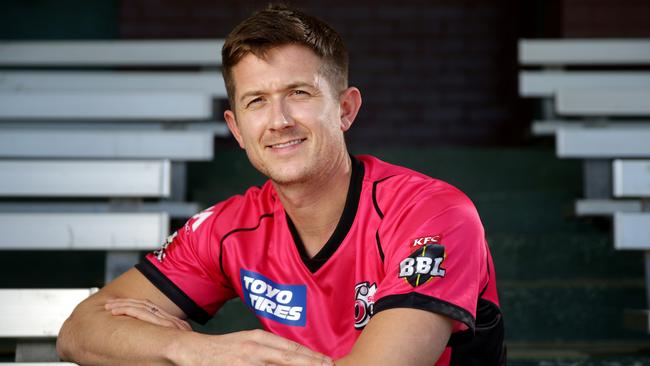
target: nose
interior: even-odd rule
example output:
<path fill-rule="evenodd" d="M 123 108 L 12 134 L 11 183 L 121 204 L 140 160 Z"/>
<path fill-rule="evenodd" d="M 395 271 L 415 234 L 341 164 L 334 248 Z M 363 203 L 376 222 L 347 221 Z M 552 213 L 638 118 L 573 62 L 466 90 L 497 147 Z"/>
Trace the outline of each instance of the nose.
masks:
<path fill-rule="evenodd" d="M 273 102 L 271 107 L 270 126 L 270 130 L 281 130 L 290 127 L 294 126 L 293 120 L 289 111 L 288 107 L 286 103 L 282 98 Z"/>

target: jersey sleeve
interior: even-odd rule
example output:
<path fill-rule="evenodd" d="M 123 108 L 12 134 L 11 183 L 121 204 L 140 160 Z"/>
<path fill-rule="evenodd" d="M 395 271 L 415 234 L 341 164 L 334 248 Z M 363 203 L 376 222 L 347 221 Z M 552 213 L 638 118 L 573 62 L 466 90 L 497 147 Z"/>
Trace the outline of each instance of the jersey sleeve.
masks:
<path fill-rule="evenodd" d="M 189 318 L 202 324 L 206 323 L 228 299 L 235 297 L 234 291 L 220 269 L 218 257 L 218 240 L 213 233 L 213 229 L 218 211 L 213 207 L 194 216 L 181 228 L 170 236 L 160 249 L 149 254 L 135 267 L 145 276 L 162 292 L 184 311 Z"/>
<path fill-rule="evenodd" d="M 486 269 L 486 251 L 483 227 L 474 206 L 462 193 L 457 192 L 458 199 L 446 200 L 442 203 L 434 196 L 419 200 L 390 219 L 388 215 L 380 230 L 381 244 L 385 253 L 384 264 L 385 277 L 378 286 L 375 298 L 374 313 L 391 308 L 415 308 L 430 311 L 446 316 L 454 321 L 453 332 L 469 329 L 474 329 L 477 303 L 481 286 L 485 283 Z"/>

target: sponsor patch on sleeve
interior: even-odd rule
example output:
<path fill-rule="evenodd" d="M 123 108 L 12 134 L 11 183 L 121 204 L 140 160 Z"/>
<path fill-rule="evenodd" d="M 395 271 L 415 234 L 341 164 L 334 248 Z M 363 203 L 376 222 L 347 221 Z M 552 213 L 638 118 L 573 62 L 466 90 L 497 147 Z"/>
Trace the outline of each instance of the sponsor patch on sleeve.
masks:
<path fill-rule="evenodd" d="M 258 315 L 291 326 L 305 326 L 306 322 L 306 318 L 307 290 L 305 285 L 291 285 L 279 284 L 258 273 L 242 269 L 240 271 L 241 282 L 245 303 Z"/>
<path fill-rule="evenodd" d="M 153 252 L 153 253 L 155 257 L 159 262 L 163 262 L 163 261 L 166 256 L 166 251 L 170 244 L 172 244 L 174 240 L 178 234 L 178 232 L 176 231 L 167 237 L 165 242 L 161 247 L 161 248 Z"/>
<path fill-rule="evenodd" d="M 441 239 L 441 235 L 433 235 L 431 236 L 426 236 L 413 239 L 411 246 L 415 247 L 417 246 L 421 246 L 429 244 L 439 244 Z"/>
<path fill-rule="evenodd" d="M 413 287 L 418 287 L 428 282 L 437 277 L 444 277 L 446 271 L 442 266 L 446 257 L 445 247 L 439 244 L 427 244 L 421 246 L 410 255 L 399 263 L 399 277 L 404 279 L 407 283 Z"/>

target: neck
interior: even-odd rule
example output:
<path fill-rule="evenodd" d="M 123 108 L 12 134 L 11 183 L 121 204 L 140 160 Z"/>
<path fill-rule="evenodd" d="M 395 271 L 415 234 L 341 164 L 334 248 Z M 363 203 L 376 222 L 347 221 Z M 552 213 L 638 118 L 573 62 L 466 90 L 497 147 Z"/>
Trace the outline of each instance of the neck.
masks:
<path fill-rule="evenodd" d="M 351 158 L 345 153 L 332 164 L 330 171 L 323 172 L 309 181 L 300 184 L 282 185 L 274 183 L 275 188 L 282 203 L 298 232 L 308 255 L 312 257 L 319 252 L 333 233 L 339 221 L 344 209 L 350 182 L 351 172 Z"/>

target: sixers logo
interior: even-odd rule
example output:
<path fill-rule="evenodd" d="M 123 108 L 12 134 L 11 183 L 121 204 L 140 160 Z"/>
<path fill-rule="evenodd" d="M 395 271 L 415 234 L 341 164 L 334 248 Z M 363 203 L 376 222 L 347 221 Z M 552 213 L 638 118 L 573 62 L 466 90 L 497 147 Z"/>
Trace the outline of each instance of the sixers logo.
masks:
<path fill-rule="evenodd" d="M 401 261 L 399 267 L 399 277 L 402 278 L 414 288 L 426 283 L 436 277 L 445 277 L 446 270 L 441 267 L 446 257 L 444 246 L 437 244 L 428 244 L 419 248 L 408 257 Z"/>
<path fill-rule="evenodd" d="M 178 234 L 178 232 L 177 231 L 167 237 L 165 243 L 164 242 L 160 249 L 153 252 L 154 255 L 156 259 L 160 262 L 162 262 L 166 256 L 166 251 L 170 244 L 172 244 L 174 240 Z"/>
<path fill-rule="evenodd" d="M 374 298 L 377 288 L 376 284 L 374 282 L 371 286 L 369 282 L 363 282 L 355 285 L 355 303 L 354 307 L 355 315 L 355 329 L 363 329 L 368 322 L 373 313 L 374 307 Z"/>

